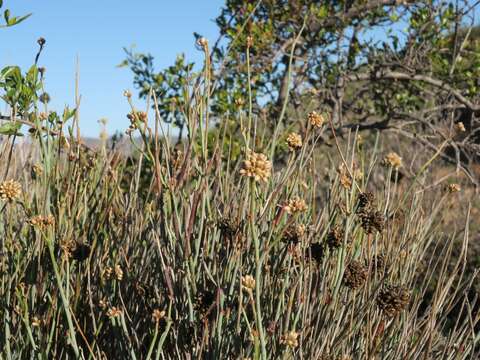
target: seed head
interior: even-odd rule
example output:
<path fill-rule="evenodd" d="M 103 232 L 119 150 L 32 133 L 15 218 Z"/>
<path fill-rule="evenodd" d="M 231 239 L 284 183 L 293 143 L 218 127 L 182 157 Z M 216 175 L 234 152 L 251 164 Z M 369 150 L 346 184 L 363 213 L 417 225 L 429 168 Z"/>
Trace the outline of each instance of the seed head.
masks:
<path fill-rule="evenodd" d="M 241 280 L 241 284 L 244 289 L 248 291 L 253 291 L 255 288 L 256 283 L 254 278 L 250 275 L 245 275 L 247 276 L 242 276 Z"/>
<path fill-rule="evenodd" d="M 461 188 L 459 184 L 454 183 L 447 185 L 447 190 L 449 193 L 453 193 L 460 192 L 461 190 Z"/>
<path fill-rule="evenodd" d="M 466 130 L 466 129 L 463 122 L 459 122 L 455 124 L 455 127 L 458 132 L 465 132 Z"/>
<path fill-rule="evenodd" d="M 290 331 L 282 335 L 280 342 L 285 345 L 293 348 L 298 347 L 299 343 L 298 342 L 299 333 L 298 333 L 294 331 Z"/>
<path fill-rule="evenodd" d="M 132 93 L 128 90 L 124 90 L 123 95 L 125 97 L 129 99 L 132 97 Z"/>
<path fill-rule="evenodd" d="M 115 276 L 118 281 L 121 281 L 123 278 L 123 271 L 120 266 L 121 265 L 116 265 L 114 270 L 115 272 Z"/>
<path fill-rule="evenodd" d="M 394 152 L 389 152 L 385 157 L 383 161 L 384 165 L 389 166 L 395 169 L 397 169 L 401 167 L 402 165 L 402 159 L 398 154 Z"/>
<path fill-rule="evenodd" d="M 368 274 L 368 269 L 361 263 L 357 261 L 351 261 L 345 269 L 343 280 L 344 285 L 352 289 L 357 289 L 361 287 L 365 282 L 367 278 Z"/>
<path fill-rule="evenodd" d="M 297 196 L 286 202 L 286 203 L 283 207 L 283 208 L 287 213 L 291 214 L 295 214 L 307 211 L 308 207 L 306 204 L 305 200 L 302 199 Z"/>
<path fill-rule="evenodd" d="M 293 152 L 294 151 L 299 150 L 302 146 L 303 145 L 301 136 L 298 134 L 294 132 L 291 132 L 287 137 L 286 142 L 289 148 L 289 150 Z"/>
<path fill-rule="evenodd" d="M 271 174 L 272 167 L 271 163 L 265 155 L 260 153 L 256 153 L 250 150 L 247 154 L 247 159 L 243 163 L 243 167 L 240 171 L 241 175 L 249 177 L 253 177 L 256 182 L 260 181 L 267 182 Z"/>
<path fill-rule="evenodd" d="M 385 219 L 383 215 L 380 211 L 368 210 L 370 211 L 363 211 L 359 213 L 361 221 L 361 225 L 364 230 L 367 234 L 371 234 L 375 231 L 381 233 L 385 226 Z"/>
<path fill-rule="evenodd" d="M 377 299 L 377 304 L 380 309 L 389 317 L 394 317 L 404 309 L 409 304 L 410 298 L 410 293 L 405 287 L 401 286 L 390 285 L 386 285 L 379 293 Z"/>
<path fill-rule="evenodd" d="M 29 221 L 29 223 L 33 226 L 43 230 L 55 224 L 55 218 L 51 215 L 44 216 L 40 215 L 37 215 L 32 217 Z"/>
<path fill-rule="evenodd" d="M 334 250 L 342 246 L 344 237 L 344 232 L 342 228 L 338 225 L 336 225 L 328 234 L 326 240 L 327 244 L 330 249 L 330 250 Z"/>
<path fill-rule="evenodd" d="M 326 121 L 326 120 L 323 115 L 320 114 L 314 111 L 313 111 L 308 114 L 308 120 L 311 126 L 317 128 L 321 128 L 324 124 Z"/>
<path fill-rule="evenodd" d="M 251 48 L 253 46 L 254 42 L 253 37 L 251 36 L 247 36 L 246 41 L 247 48 Z"/>
<path fill-rule="evenodd" d="M 45 45 L 46 41 L 43 37 L 40 37 L 37 41 L 38 45 L 42 47 Z"/>
<path fill-rule="evenodd" d="M 295 244 L 300 242 L 302 238 L 305 234 L 306 229 L 305 225 L 301 224 L 293 224 L 289 226 L 288 226 L 283 236 L 283 240 L 284 240 L 289 243 L 293 243 Z"/>
<path fill-rule="evenodd" d="M 21 196 L 22 192 L 22 191 L 20 183 L 14 180 L 9 180 L 2 182 L 0 185 L 0 199 L 6 200 L 9 201 L 13 201 L 17 199 Z"/>
<path fill-rule="evenodd" d="M 369 208 L 370 208 L 375 198 L 374 194 L 370 192 L 363 192 L 358 195 L 358 206 L 360 209 Z"/>
<path fill-rule="evenodd" d="M 51 99 L 49 94 L 45 92 L 43 93 L 39 96 L 39 101 L 44 104 L 48 104 L 49 103 Z"/>
<path fill-rule="evenodd" d="M 39 178 L 43 173 L 43 168 L 40 164 L 36 164 L 32 166 L 31 173 L 32 178 L 35 179 Z"/>
<path fill-rule="evenodd" d="M 197 40 L 197 44 L 203 49 L 208 49 L 208 40 L 206 38 L 202 37 Z"/>
<path fill-rule="evenodd" d="M 120 316 L 122 314 L 122 310 L 121 309 L 114 306 L 107 311 L 107 316 L 111 318 L 114 318 Z"/>
<path fill-rule="evenodd" d="M 165 317 L 166 313 L 166 312 L 162 310 L 162 311 L 158 309 L 155 309 L 152 314 L 152 321 L 156 322 L 154 323 L 159 323 L 161 319 Z"/>

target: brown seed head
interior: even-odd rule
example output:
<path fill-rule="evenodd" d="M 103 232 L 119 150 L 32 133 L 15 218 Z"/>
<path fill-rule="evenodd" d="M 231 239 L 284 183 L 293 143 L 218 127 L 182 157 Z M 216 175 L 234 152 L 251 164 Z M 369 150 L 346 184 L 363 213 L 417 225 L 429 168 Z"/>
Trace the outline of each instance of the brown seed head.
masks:
<path fill-rule="evenodd" d="M 294 151 L 299 150 L 302 146 L 303 145 L 301 136 L 298 134 L 294 132 L 291 132 L 287 137 L 286 142 L 289 148 L 289 150 L 293 152 Z"/>
<path fill-rule="evenodd" d="M 455 129 L 459 132 L 465 132 L 466 130 L 466 129 L 463 122 L 459 122 L 455 124 Z"/>
<path fill-rule="evenodd" d="M 405 287 L 401 286 L 390 285 L 386 285 L 379 293 L 377 299 L 377 304 L 380 309 L 389 317 L 393 317 L 400 313 L 402 310 L 408 306 L 410 299 L 410 293 Z"/>
<path fill-rule="evenodd" d="M 107 311 L 107 316 L 111 318 L 114 318 L 120 316 L 122 314 L 122 310 L 121 309 L 114 306 Z"/>
<path fill-rule="evenodd" d="M 286 333 L 281 337 L 280 342 L 285 345 L 293 348 L 298 347 L 299 343 L 298 342 L 299 333 L 298 333 L 294 331 L 291 331 Z"/>
<path fill-rule="evenodd" d="M 364 230 L 367 234 L 371 234 L 375 231 L 381 233 L 385 226 L 385 219 L 383 215 L 380 211 L 369 210 L 363 211 L 359 213 L 361 221 L 361 225 Z"/>
<path fill-rule="evenodd" d="M 447 190 L 449 193 L 453 193 L 460 192 L 461 190 L 461 188 L 459 184 L 454 183 L 447 185 Z"/>
<path fill-rule="evenodd" d="M 297 196 L 286 202 L 286 203 L 283 207 L 283 208 L 287 213 L 291 214 L 295 214 L 307 211 L 308 207 L 306 204 L 305 200 L 302 199 Z"/>
<path fill-rule="evenodd" d="M 308 114 L 308 121 L 312 127 L 319 128 L 320 128 L 325 124 L 326 120 L 323 115 L 320 114 L 314 111 L 313 111 Z"/>
<path fill-rule="evenodd" d="M 342 228 L 338 225 L 336 225 L 328 234 L 326 240 L 327 244 L 330 249 L 330 250 L 334 250 L 342 246 L 344 237 L 344 232 Z"/>
<path fill-rule="evenodd" d="M 152 321 L 156 323 L 159 323 L 161 319 L 165 318 L 166 312 L 162 310 L 162 311 L 158 309 L 155 309 L 152 314 Z"/>
<path fill-rule="evenodd" d="M 254 278 L 250 275 L 246 275 L 241 277 L 241 284 L 244 289 L 248 291 L 253 291 L 255 288 L 256 283 Z"/>
<path fill-rule="evenodd" d="M 1 183 L 0 184 L 0 199 L 6 200 L 9 201 L 13 201 L 17 199 L 21 196 L 22 192 L 21 186 L 20 183 L 14 180 L 8 180 Z"/>
<path fill-rule="evenodd" d="M 402 159 L 398 154 L 394 152 L 389 152 L 385 157 L 383 161 L 384 165 L 389 166 L 390 166 L 395 169 L 397 169 L 401 167 L 402 165 Z"/>
<path fill-rule="evenodd" d="M 243 163 L 243 167 L 240 171 L 240 174 L 244 176 L 251 177 L 256 181 L 260 181 L 267 182 L 271 174 L 272 167 L 271 163 L 265 155 L 260 153 L 256 153 L 250 150 L 247 154 L 247 159 Z"/>
<path fill-rule="evenodd" d="M 361 287 L 365 282 L 367 278 L 368 274 L 368 270 L 363 264 L 359 262 L 354 260 L 349 263 L 345 269 L 343 280 L 344 285 L 352 289 L 357 289 Z"/>

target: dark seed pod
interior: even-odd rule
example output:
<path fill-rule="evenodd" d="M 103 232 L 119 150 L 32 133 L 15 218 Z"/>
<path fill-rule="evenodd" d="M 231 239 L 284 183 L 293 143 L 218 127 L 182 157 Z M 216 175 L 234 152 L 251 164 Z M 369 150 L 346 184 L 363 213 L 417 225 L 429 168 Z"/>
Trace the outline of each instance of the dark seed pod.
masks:
<path fill-rule="evenodd" d="M 380 309 L 389 317 L 393 317 L 397 315 L 404 309 L 408 306 L 410 299 L 410 294 L 408 290 L 402 286 L 390 285 L 385 285 L 380 291 L 377 298 L 377 304 Z"/>
<path fill-rule="evenodd" d="M 344 235 L 344 231 L 337 225 L 328 233 L 327 238 L 327 245 L 329 246 L 330 250 L 334 250 L 342 246 L 343 242 Z"/>
<path fill-rule="evenodd" d="M 362 227 L 367 234 L 371 234 L 376 231 L 380 233 L 382 232 L 385 226 L 385 220 L 383 214 L 379 211 L 375 211 L 366 211 L 359 214 L 361 222 Z"/>
<path fill-rule="evenodd" d="M 357 261 L 351 261 L 347 266 L 344 273 L 343 281 L 344 285 L 352 289 L 357 289 L 361 287 L 365 282 L 367 278 L 368 274 L 368 269 L 361 263 Z"/>
<path fill-rule="evenodd" d="M 86 260 L 89 256 L 91 251 L 91 247 L 89 245 L 83 244 L 78 244 L 77 246 L 72 253 L 72 256 L 74 260 L 81 262 Z"/>
<path fill-rule="evenodd" d="M 358 195 L 358 207 L 361 209 L 367 208 L 371 207 L 375 199 L 375 197 L 373 193 L 369 192 L 363 192 Z"/>

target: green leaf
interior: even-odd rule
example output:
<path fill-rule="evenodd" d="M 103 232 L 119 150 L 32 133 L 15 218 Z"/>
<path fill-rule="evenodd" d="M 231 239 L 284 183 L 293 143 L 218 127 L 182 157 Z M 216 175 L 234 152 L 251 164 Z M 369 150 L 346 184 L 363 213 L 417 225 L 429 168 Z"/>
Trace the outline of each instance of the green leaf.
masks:
<path fill-rule="evenodd" d="M 7 24 L 8 24 L 10 17 L 10 10 L 8 9 L 7 8 L 4 12 L 4 18 Z"/>
<path fill-rule="evenodd" d="M 74 116 L 76 112 L 76 108 L 72 109 L 69 109 L 67 106 L 64 110 L 63 117 L 63 121 L 65 122 Z"/>
<path fill-rule="evenodd" d="M 24 135 L 19 132 L 20 127 L 21 129 L 22 124 L 17 122 L 13 122 L 9 121 L 0 126 L 0 134 L 3 135 L 7 135 L 11 136 L 13 135 L 22 136 Z"/>
<path fill-rule="evenodd" d="M 19 17 L 14 17 L 8 20 L 6 20 L 7 24 L 7 26 L 13 26 L 18 24 L 22 22 L 26 19 L 31 16 L 31 14 L 27 14 L 27 15 Z"/>

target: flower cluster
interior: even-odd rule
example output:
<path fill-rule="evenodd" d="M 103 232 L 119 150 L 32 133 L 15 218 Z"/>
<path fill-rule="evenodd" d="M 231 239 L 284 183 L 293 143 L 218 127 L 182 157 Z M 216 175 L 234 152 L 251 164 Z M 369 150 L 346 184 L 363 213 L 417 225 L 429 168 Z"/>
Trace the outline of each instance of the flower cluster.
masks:
<path fill-rule="evenodd" d="M 11 201 L 18 199 L 21 195 L 22 191 L 20 183 L 14 180 L 9 180 L 2 182 L 0 185 L 0 199 Z"/>
<path fill-rule="evenodd" d="M 272 167 L 271 163 L 265 155 L 260 153 L 256 153 L 250 150 L 247 154 L 247 159 L 243 163 L 243 167 L 240 171 L 241 175 L 254 178 L 255 181 L 260 181 L 267 182 L 271 174 Z"/>

